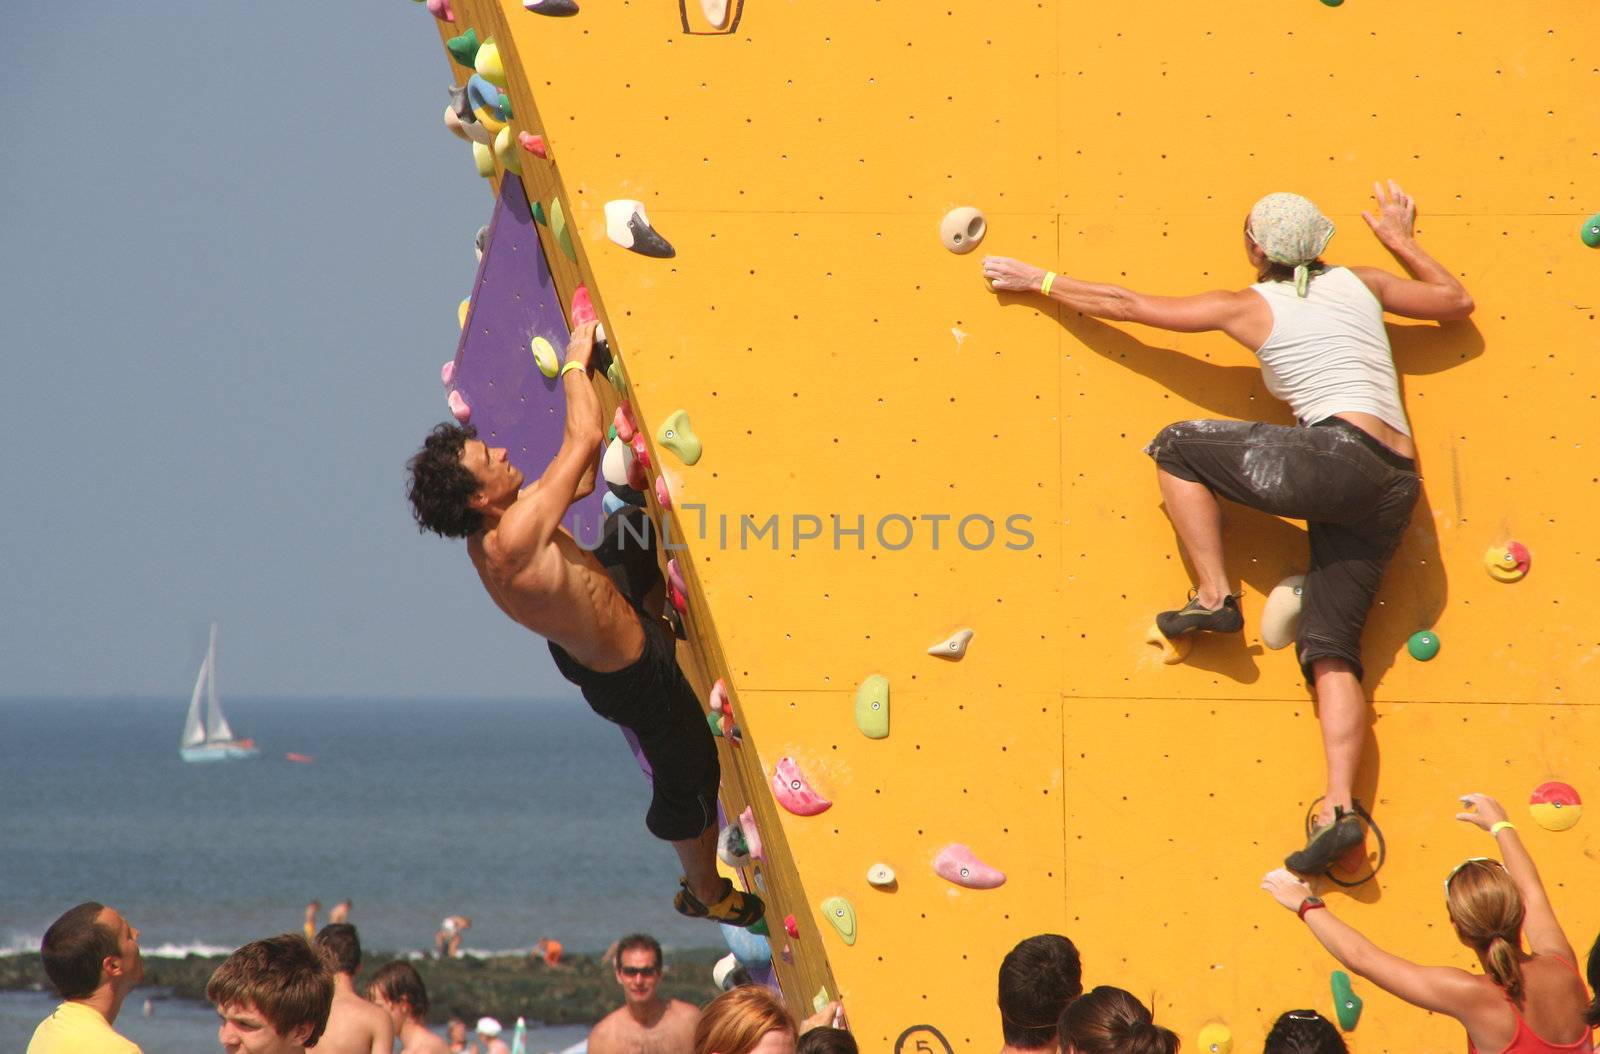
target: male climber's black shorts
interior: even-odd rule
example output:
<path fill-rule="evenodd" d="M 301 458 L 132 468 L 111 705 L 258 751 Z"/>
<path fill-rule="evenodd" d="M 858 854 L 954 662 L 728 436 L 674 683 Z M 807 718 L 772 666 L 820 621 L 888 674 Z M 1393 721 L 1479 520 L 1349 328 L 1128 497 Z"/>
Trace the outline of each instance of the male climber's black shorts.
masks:
<path fill-rule="evenodd" d="M 1296 642 L 1297 657 L 1308 680 L 1316 658 L 1340 658 L 1350 663 L 1361 678 L 1360 636 L 1387 564 L 1398 546 L 1421 487 L 1415 465 L 1351 423 L 1334 416 L 1307 428 L 1217 420 L 1194 420 L 1175 423 L 1160 432 L 1146 450 L 1162 469 L 1181 479 L 1202 483 L 1223 498 L 1280 516 L 1307 520 L 1311 558 L 1303 589 L 1302 615 Z"/>
<path fill-rule="evenodd" d="M 658 838 L 675 842 L 696 838 L 714 822 L 720 771 L 715 745 L 699 701 L 676 661 L 676 640 L 663 619 L 650 617 L 643 609 L 644 598 L 662 579 L 654 554 L 654 536 L 644 510 L 629 507 L 609 517 L 596 555 L 635 610 L 644 634 L 644 648 L 638 659 L 618 671 L 599 673 L 580 664 L 554 642 L 548 645 L 559 670 L 566 679 L 579 687 L 588 704 L 600 716 L 632 732 L 650 768 L 654 794 L 646 818 L 647 829 Z M 642 533 L 647 550 L 637 540 Z"/>

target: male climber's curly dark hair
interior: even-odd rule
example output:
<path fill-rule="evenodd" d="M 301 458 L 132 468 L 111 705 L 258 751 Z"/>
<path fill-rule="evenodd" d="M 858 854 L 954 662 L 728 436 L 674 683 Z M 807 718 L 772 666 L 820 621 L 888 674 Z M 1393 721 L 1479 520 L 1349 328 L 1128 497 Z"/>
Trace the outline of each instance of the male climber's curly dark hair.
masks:
<path fill-rule="evenodd" d="M 1309 1010 L 1288 1011 L 1278 1018 L 1265 1040 L 1264 1054 L 1348 1054 L 1347 1044 L 1332 1023 L 1315 1011 Z"/>
<path fill-rule="evenodd" d="M 482 527 L 482 515 L 467 502 L 479 488 L 478 480 L 459 462 L 466 440 L 478 438 L 476 428 L 445 423 L 435 427 L 425 440 L 422 447 L 408 462 L 410 477 L 408 495 L 419 530 L 430 530 L 444 537 L 466 538 Z"/>

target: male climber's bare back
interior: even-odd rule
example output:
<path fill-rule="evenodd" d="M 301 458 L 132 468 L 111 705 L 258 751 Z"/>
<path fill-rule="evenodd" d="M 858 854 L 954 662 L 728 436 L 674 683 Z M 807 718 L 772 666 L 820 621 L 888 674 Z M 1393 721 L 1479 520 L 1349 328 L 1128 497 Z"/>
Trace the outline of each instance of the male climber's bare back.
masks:
<path fill-rule="evenodd" d="M 631 664 L 644 650 L 644 635 L 637 615 L 592 553 L 581 548 L 568 532 L 558 527 L 549 544 L 519 564 L 503 556 L 495 528 L 469 538 L 468 552 L 489 595 L 511 619 L 560 646 L 577 662 L 597 672 L 612 672 Z"/>

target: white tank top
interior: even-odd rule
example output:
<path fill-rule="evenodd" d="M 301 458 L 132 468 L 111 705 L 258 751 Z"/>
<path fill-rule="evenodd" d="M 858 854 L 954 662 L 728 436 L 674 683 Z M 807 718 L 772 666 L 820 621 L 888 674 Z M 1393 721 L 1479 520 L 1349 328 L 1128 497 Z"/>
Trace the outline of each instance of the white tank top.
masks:
<path fill-rule="evenodd" d="M 1367 412 L 1408 437 L 1411 433 L 1401 399 L 1381 304 L 1359 277 L 1346 268 L 1333 267 L 1312 278 L 1305 298 L 1297 297 L 1293 282 L 1261 282 L 1252 286 L 1266 301 L 1275 320 L 1269 337 L 1257 352 L 1268 391 L 1288 404 L 1302 425 L 1309 425 L 1343 412 Z"/>

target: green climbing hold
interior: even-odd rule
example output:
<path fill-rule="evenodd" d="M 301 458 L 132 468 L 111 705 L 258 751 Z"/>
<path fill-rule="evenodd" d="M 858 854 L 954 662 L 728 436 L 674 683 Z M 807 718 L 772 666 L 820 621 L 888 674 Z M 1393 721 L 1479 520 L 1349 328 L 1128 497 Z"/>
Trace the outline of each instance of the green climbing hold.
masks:
<path fill-rule="evenodd" d="M 1331 983 L 1335 1011 L 1340 1028 L 1348 1033 L 1357 1027 L 1363 1006 L 1363 1000 L 1354 993 L 1350 976 L 1343 971 L 1336 970 L 1332 972 Z"/>
<path fill-rule="evenodd" d="M 820 908 L 827 920 L 838 933 L 846 945 L 853 945 L 856 939 L 857 929 L 856 916 L 853 907 L 848 900 L 840 896 L 833 896 L 822 901 Z"/>
<path fill-rule="evenodd" d="M 510 121 L 513 116 L 509 97 L 506 93 L 502 92 L 498 94 L 498 107 L 502 120 Z"/>
<path fill-rule="evenodd" d="M 701 441 L 692 430 L 687 413 L 681 409 L 671 413 L 657 431 L 658 443 L 675 454 L 684 464 L 693 466 L 700 460 L 703 450 Z"/>
<path fill-rule="evenodd" d="M 541 202 L 536 201 L 532 203 L 532 215 L 537 224 L 547 225 L 548 223 L 545 211 Z"/>
<path fill-rule="evenodd" d="M 1600 248 L 1600 212 L 1586 220 L 1580 230 L 1580 236 L 1585 245 L 1594 248 Z"/>
<path fill-rule="evenodd" d="M 458 64 L 469 69 L 475 69 L 475 63 L 476 55 L 480 45 L 475 29 L 468 28 L 465 32 L 446 41 L 447 49 Z"/>
<path fill-rule="evenodd" d="M 889 680 L 882 675 L 874 674 L 865 679 L 859 687 L 855 698 L 855 721 L 862 733 L 871 739 L 885 739 L 889 733 Z"/>
<path fill-rule="evenodd" d="M 812 1004 L 815 1013 L 820 1013 L 830 1002 L 829 994 L 826 987 L 822 987 L 813 997 Z"/>
<path fill-rule="evenodd" d="M 1407 650 L 1414 659 L 1424 662 L 1431 660 L 1438 654 L 1440 647 L 1440 641 L 1436 634 L 1431 631 L 1424 630 L 1413 634 L 1407 641 Z"/>
<path fill-rule="evenodd" d="M 615 425 L 608 426 L 607 439 L 608 444 L 612 441 L 616 440 L 617 434 Z"/>
<path fill-rule="evenodd" d="M 751 925 L 746 927 L 747 931 L 757 935 L 765 937 L 770 936 L 770 929 L 764 916 Z"/>
<path fill-rule="evenodd" d="M 722 738 L 721 719 L 721 715 L 712 711 L 707 716 L 707 721 L 711 732 L 715 737 Z"/>
<path fill-rule="evenodd" d="M 1320 0 L 1325 6 L 1334 7 L 1341 6 L 1344 0 Z"/>
<path fill-rule="evenodd" d="M 550 210 L 550 224 L 558 244 L 562 251 L 569 259 L 576 261 L 576 255 L 571 233 L 559 198 L 553 198 Z"/>

